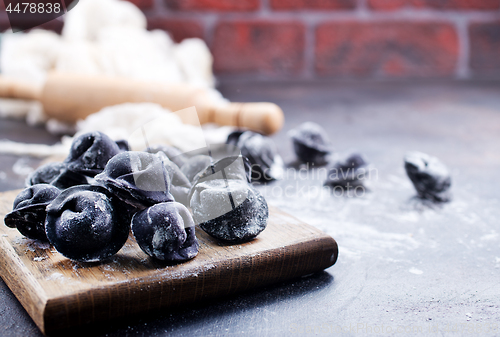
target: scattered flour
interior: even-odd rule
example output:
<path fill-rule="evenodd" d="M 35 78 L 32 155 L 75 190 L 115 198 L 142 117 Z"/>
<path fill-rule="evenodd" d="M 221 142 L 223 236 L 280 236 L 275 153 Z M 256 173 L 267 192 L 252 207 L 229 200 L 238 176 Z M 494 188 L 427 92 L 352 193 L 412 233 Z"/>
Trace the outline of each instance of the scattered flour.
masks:
<path fill-rule="evenodd" d="M 498 239 L 499 238 L 499 234 L 497 232 L 493 231 L 489 234 L 487 234 L 480 237 L 480 240 L 485 241 L 494 241 Z"/>
<path fill-rule="evenodd" d="M 144 150 L 146 146 L 145 139 L 141 128 L 145 127 L 147 131 L 147 141 L 149 145 L 160 144 L 166 144 L 176 146 L 182 151 L 190 151 L 205 147 L 209 144 L 217 144 L 224 143 L 228 136 L 235 128 L 227 126 L 221 128 L 210 124 L 198 126 L 183 124 L 180 117 L 157 104 L 149 103 L 128 103 L 105 108 L 81 121 L 76 124 L 77 132 L 74 137 L 64 136 L 59 143 L 54 145 L 30 144 L 15 142 L 7 140 L 0 140 L 0 153 L 36 157 L 48 157 L 53 156 L 64 157 L 68 154 L 73 139 L 83 133 L 97 130 L 105 133 L 114 140 L 128 140 L 133 150 Z M 21 158 L 16 165 L 16 173 L 23 176 L 28 174 L 34 169 L 26 165 L 27 158 Z"/>
<path fill-rule="evenodd" d="M 414 267 L 413 267 L 409 269 L 409 272 L 416 275 L 420 275 L 423 274 L 423 271 Z"/>
<path fill-rule="evenodd" d="M 59 273 L 60 272 L 55 272 L 51 274 L 47 279 L 48 280 L 64 280 L 64 278 L 63 274 Z"/>
<path fill-rule="evenodd" d="M 61 156 L 65 156 L 69 151 L 70 146 L 61 143 L 54 145 L 32 144 L 22 143 L 6 140 L 0 140 L 0 153 L 7 154 L 23 156 L 23 155 L 27 155 L 35 157 Z M 19 173 L 15 173 L 22 175 L 26 175 L 23 173 Z"/>
<path fill-rule="evenodd" d="M 341 254 L 353 258 L 360 258 L 378 252 L 385 250 L 395 252 L 393 253 L 409 250 L 413 250 L 419 247 L 420 243 L 408 235 L 404 234 L 379 231 L 375 228 L 367 225 L 361 225 L 353 223 L 345 222 L 342 226 L 333 231 L 332 236 L 337 239 L 341 238 L 342 245 L 340 247 Z"/>
<path fill-rule="evenodd" d="M 23 157 L 17 160 L 14 164 L 12 168 L 13 172 L 18 175 L 21 176 L 26 176 L 33 172 L 34 168 L 28 165 L 28 159 Z"/>

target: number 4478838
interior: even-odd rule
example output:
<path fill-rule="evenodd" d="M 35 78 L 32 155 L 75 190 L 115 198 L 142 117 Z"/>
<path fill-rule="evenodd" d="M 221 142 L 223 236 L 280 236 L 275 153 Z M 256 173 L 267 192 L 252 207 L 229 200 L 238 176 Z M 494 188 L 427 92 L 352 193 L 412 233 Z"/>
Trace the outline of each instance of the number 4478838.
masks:
<path fill-rule="evenodd" d="M 48 14 L 53 13 L 58 13 L 61 11 L 61 7 L 60 3 L 51 4 L 50 2 L 46 3 L 27 3 L 17 4 L 13 10 L 10 2 L 5 11 L 9 13 L 15 12 L 20 13 L 32 13 L 30 14 L 41 13 L 39 14 L 46 13 Z M 24 8 L 20 7 L 24 6 Z"/>

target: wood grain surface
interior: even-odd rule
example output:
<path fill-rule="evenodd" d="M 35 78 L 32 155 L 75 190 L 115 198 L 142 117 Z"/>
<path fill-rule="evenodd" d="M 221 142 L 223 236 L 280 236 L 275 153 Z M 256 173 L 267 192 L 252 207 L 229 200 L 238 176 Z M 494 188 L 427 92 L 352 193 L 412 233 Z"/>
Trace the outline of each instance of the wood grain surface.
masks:
<path fill-rule="evenodd" d="M 223 244 L 209 236 L 198 228 L 196 232 L 200 245 L 199 255 L 192 260 L 178 265 L 169 265 L 153 260 L 142 252 L 131 235 L 123 248 L 113 257 L 102 263 L 81 263 L 69 260 L 58 253 L 48 244 L 25 238 L 15 229 L 0 225 L 0 275 L 44 334 L 60 329 L 142 313 L 168 307 L 226 295 L 278 282 L 323 270 L 336 262 L 338 250 L 335 240 L 317 229 L 271 206 L 268 227 L 253 241 L 242 244 Z M 19 191 L 0 193 L 0 219 L 11 210 L 13 200 Z"/>

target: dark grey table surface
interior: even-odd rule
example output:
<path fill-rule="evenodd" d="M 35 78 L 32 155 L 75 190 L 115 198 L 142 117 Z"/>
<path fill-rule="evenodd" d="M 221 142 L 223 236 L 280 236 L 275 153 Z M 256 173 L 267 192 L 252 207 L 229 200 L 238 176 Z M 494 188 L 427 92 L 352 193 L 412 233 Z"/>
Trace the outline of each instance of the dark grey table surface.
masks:
<path fill-rule="evenodd" d="M 274 101 L 282 107 L 286 115 L 285 129 L 273 137 L 286 163 L 294 162 L 292 146 L 285 132 L 307 120 L 319 123 L 327 130 L 338 154 L 357 151 L 366 155 L 372 165 L 370 190 L 357 196 L 333 194 L 321 185 L 327 172 L 321 168 L 297 170 L 287 169 L 283 180 L 266 186 L 259 186 L 269 202 L 332 235 L 339 244 L 339 259 L 335 265 L 321 273 L 230 297 L 179 308 L 151 315 L 112 322 L 87 330 L 77 329 L 82 334 L 114 336 L 161 336 L 254 335 L 258 336 L 331 335 L 353 336 L 365 334 L 382 335 L 500 335 L 500 180 L 500 83 L 419 82 L 415 83 L 336 83 L 296 84 L 224 82 L 220 88 L 224 95 L 234 101 Z M 439 157 L 451 170 L 453 200 L 449 203 L 432 207 L 414 199 L 415 192 L 404 171 L 403 156 L 409 150 L 419 150 Z M 0 336 L 42 335 L 5 284 L 0 280 Z M 27 142 L 54 143 L 59 139 L 49 135 L 42 129 L 32 128 L 19 121 L 0 120 L 0 138 Z M 0 155 L 0 191 L 23 187 L 24 176 L 13 172 L 12 165 L 17 165 L 16 173 L 37 165 L 38 160 Z"/>

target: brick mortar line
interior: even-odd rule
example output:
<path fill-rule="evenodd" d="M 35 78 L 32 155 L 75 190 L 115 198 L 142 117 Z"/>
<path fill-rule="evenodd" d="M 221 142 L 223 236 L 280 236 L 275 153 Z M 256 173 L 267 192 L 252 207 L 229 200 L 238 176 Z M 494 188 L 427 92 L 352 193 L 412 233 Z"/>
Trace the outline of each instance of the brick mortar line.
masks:
<path fill-rule="evenodd" d="M 166 9 L 167 7 L 164 0 L 154 0 L 152 8 L 150 10 Z"/>
<path fill-rule="evenodd" d="M 239 74 L 216 73 L 215 76 L 217 77 L 218 83 L 228 84 L 229 83 L 250 83 L 254 82 L 261 83 L 266 83 L 299 84 L 310 84 L 347 83 L 405 83 L 415 83 L 419 84 L 442 83 L 459 82 L 452 77 L 429 77 L 425 78 L 411 77 L 392 78 L 388 77 L 365 77 L 361 78 L 353 77 L 339 77 L 317 76 L 311 79 L 304 78 L 296 76 L 294 77 L 286 77 L 282 75 L 276 76 L 267 76 L 257 75 L 249 73 Z M 469 82 L 482 83 L 496 83 L 500 84 L 500 80 L 497 78 L 488 78 L 473 77 L 465 79 Z"/>
<path fill-rule="evenodd" d="M 260 0 L 260 8 L 259 12 L 262 13 L 269 13 L 273 11 L 270 4 L 269 0 Z"/>
<path fill-rule="evenodd" d="M 367 17 L 371 14 L 371 12 L 368 7 L 367 0 L 357 0 L 356 5 L 356 10 L 355 10 L 360 18 Z"/>
<path fill-rule="evenodd" d="M 315 23 L 311 22 L 304 22 L 305 27 L 304 40 L 305 38 L 303 54 L 304 58 L 304 67 L 301 78 L 310 79 L 315 78 L 315 71 L 314 66 L 316 57 L 315 52 L 315 46 L 316 40 L 315 31 L 316 27 Z"/>
<path fill-rule="evenodd" d="M 215 33 L 215 28 L 217 23 L 217 19 L 211 18 L 206 18 L 203 23 L 202 25 L 204 30 L 204 34 L 205 40 L 210 49 L 213 45 Z"/>
<path fill-rule="evenodd" d="M 469 25 L 469 21 L 461 20 L 457 20 L 455 29 L 457 33 L 459 45 L 458 58 L 457 62 L 456 77 L 459 79 L 467 79 L 471 77 L 471 71 L 469 63 L 470 57 L 470 48 L 468 27 Z"/>
<path fill-rule="evenodd" d="M 236 13 L 192 12 L 178 12 L 166 10 L 159 11 L 146 11 L 147 17 L 162 17 L 168 19 L 200 19 L 209 18 L 213 20 L 224 21 L 229 21 L 265 19 L 276 20 L 280 22 L 287 20 L 295 20 L 299 21 L 306 20 L 333 21 L 345 21 L 374 22 L 386 20 L 393 21 L 405 21 L 409 20 L 420 21 L 450 21 L 459 18 L 463 20 L 483 22 L 496 21 L 500 21 L 500 13 L 460 13 L 456 12 L 440 13 L 435 11 L 431 12 L 423 12 L 403 11 L 395 13 L 372 13 L 366 16 L 362 15 L 358 12 L 351 11 L 330 13 L 321 13 L 308 11 L 302 12 L 285 12 L 287 13 L 262 11 L 247 13 Z"/>

